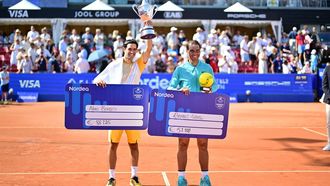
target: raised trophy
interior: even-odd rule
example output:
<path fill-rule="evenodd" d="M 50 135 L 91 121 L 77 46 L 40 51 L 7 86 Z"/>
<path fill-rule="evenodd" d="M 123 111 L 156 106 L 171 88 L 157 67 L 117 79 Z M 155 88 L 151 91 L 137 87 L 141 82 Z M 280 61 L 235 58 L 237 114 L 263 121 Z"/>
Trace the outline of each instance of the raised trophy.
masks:
<path fill-rule="evenodd" d="M 133 5 L 132 7 L 134 11 L 140 18 L 144 23 L 151 20 L 156 13 L 157 11 L 157 6 L 155 5 L 151 5 L 144 0 L 142 0 L 142 1 L 141 5 Z M 156 37 L 155 32 L 153 28 L 153 26 L 144 24 L 143 28 L 140 30 L 141 34 L 141 39 L 152 39 Z"/>
<path fill-rule="evenodd" d="M 205 72 L 201 74 L 199 78 L 199 83 L 201 87 L 201 92 L 206 93 L 211 93 L 211 88 L 214 82 L 214 80 L 212 74 L 208 73 L 209 72 Z"/>

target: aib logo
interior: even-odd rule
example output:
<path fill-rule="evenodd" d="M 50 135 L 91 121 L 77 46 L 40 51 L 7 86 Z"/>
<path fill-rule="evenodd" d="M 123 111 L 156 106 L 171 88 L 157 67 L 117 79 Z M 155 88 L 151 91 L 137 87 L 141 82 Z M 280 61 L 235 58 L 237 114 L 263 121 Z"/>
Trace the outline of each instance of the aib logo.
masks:
<path fill-rule="evenodd" d="M 225 99 L 222 97 L 217 97 L 215 100 L 215 105 L 217 109 L 222 109 L 224 107 L 225 103 Z"/>
<path fill-rule="evenodd" d="M 136 87 L 138 88 L 134 88 L 133 91 L 133 98 L 136 100 L 140 100 L 143 98 L 144 90 L 142 88 Z"/>

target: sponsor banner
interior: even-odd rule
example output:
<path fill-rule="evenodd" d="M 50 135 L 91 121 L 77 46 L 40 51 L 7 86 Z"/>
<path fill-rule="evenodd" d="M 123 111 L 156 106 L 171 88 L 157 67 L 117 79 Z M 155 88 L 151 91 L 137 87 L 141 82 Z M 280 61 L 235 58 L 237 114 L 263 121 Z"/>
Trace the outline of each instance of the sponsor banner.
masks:
<path fill-rule="evenodd" d="M 219 87 L 217 93 L 221 93 L 229 95 L 236 95 L 238 102 L 246 101 L 247 92 L 250 97 L 250 101 L 257 101 L 254 96 L 258 96 L 260 97 L 259 101 L 271 101 L 273 95 L 280 95 L 272 101 L 303 101 L 312 102 L 315 87 L 320 86 L 315 84 L 319 81 L 315 81 L 316 75 L 304 74 L 303 75 L 291 74 L 215 74 L 215 80 Z M 97 74 L 92 73 L 84 74 L 50 74 L 46 73 L 26 74 L 21 74 L 11 73 L 10 76 L 11 80 L 10 85 L 14 90 L 14 94 L 19 91 L 24 92 L 39 92 L 39 101 L 64 100 L 64 87 L 69 83 L 87 84 L 91 83 L 94 78 Z M 171 78 L 171 74 L 143 74 L 140 83 L 147 86 L 152 89 L 167 89 Z M 266 97 L 270 97 L 266 99 L 260 99 Z"/>
<path fill-rule="evenodd" d="M 20 102 L 38 102 L 38 93 L 36 92 L 17 92 L 17 100 L 15 101 Z"/>
<path fill-rule="evenodd" d="M 150 100 L 150 108 L 148 132 L 150 135 L 161 136 L 176 137 L 199 138 L 210 138 L 221 139 L 226 138 L 229 110 L 229 96 L 215 93 L 210 94 L 191 92 L 188 96 L 179 91 L 167 91 L 155 89 L 151 91 Z"/>
<path fill-rule="evenodd" d="M 68 129 L 129 129 L 142 130 L 147 128 L 148 114 L 149 88 L 147 86 L 139 85 L 116 85 L 106 86 L 105 88 L 90 84 L 67 84 L 65 91 L 65 127 Z"/>

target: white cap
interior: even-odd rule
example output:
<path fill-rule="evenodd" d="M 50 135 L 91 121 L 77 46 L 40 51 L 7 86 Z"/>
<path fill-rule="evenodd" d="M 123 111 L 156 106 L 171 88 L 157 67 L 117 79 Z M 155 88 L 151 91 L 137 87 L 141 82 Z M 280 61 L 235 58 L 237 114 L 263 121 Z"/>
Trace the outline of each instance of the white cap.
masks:
<path fill-rule="evenodd" d="M 295 27 L 293 27 L 292 30 L 295 31 L 298 29 Z"/>
<path fill-rule="evenodd" d="M 177 28 L 176 27 L 172 27 L 171 26 L 170 31 L 177 31 Z"/>

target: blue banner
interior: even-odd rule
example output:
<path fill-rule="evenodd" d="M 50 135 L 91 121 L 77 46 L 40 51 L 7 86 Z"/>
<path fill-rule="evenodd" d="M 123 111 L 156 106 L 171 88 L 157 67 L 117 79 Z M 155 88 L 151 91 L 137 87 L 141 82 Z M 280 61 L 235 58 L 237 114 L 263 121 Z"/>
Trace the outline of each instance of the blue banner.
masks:
<path fill-rule="evenodd" d="M 161 136 L 195 138 L 208 138 L 221 139 L 226 138 L 229 111 L 229 96 L 222 94 L 213 93 L 209 94 L 196 92 L 192 92 L 188 95 L 184 95 L 181 91 L 167 91 L 154 89 L 151 93 L 150 100 L 150 108 L 148 132 L 150 135 Z"/>
<path fill-rule="evenodd" d="M 306 74 L 299 75 L 295 74 L 214 74 L 219 87 L 217 93 L 221 93 L 236 97 L 238 102 L 252 101 L 257 102 L 314 102 L 314 90 L 319 86 L 316 81 L 317 77 L 316 75 Z M 73 83 L 86 84 L 91 83 L 93 79 L 97 74 L 46 74 L 41 73 L 39 74 L 10 74 L 10 87 L 14 89 L 14 93 L 19 91 L 24 92 L 38 92 L 40 101 L 64 100 L 64 87 L 69 83 Z M 166 89 L 168 86 L 171 78 L 171 74 L 143 74 L 141 80 L 141 84 L 149 86 L 152 89 Z"/>
<path fill-rule="evenodd" d="M 149 88 L 144 85 L 113 85 L 104 87 L 99 87 L 93 84 L 68 84 L 65 89 L 65 127 L 68 129 L 119 129 L 142 130 L 147 128 L 148 114 Z"/>

